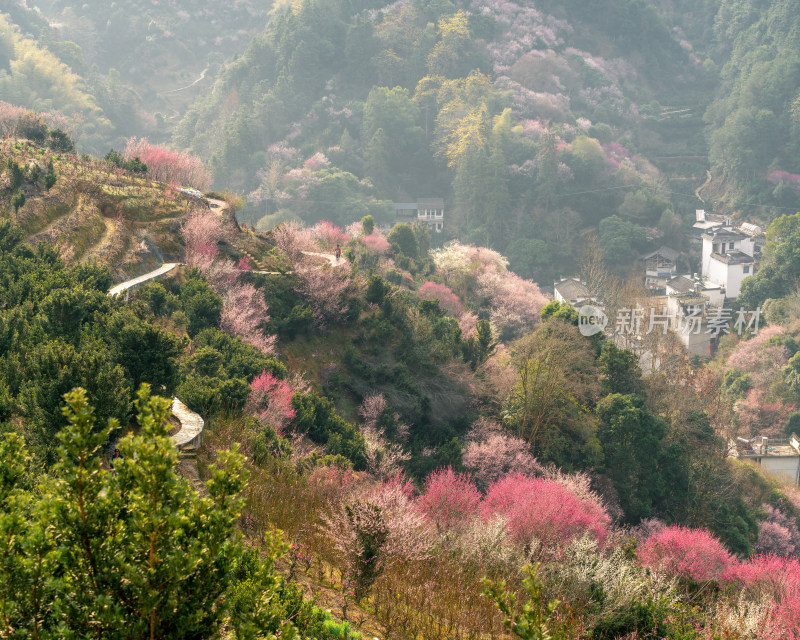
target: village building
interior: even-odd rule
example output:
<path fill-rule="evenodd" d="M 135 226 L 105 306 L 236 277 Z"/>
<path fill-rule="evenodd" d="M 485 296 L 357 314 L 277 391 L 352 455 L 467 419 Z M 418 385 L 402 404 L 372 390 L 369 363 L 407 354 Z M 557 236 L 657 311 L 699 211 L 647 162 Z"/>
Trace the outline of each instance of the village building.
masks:
<path fill-rule="evenodd" d="M 729 447 L 729 455 L 740 459 L 751 460 L 757 463 L 766 471 L 780 477 L 783 480 L 800 487 L 800 438 L 794 433 L 787 439 L 780 439 L 764 437 L 759 437 L 749 440 L 742 438 L 737 438 Z"/>
<path fill-rule="evenodd" d="M 392 203 L 392 207 L 395 212 L 395 218 L 397 223 L 405 222 L 403 223 L 413 224 L 413 222 L 418 221 L 426 223 L 432 231 L 439 233 L 443 231 L 444 217 L 444 200 L 441 198 L 419 198 L 416 202 L 410 203 Z"/>
<path fill-rule="evenodd" d="M 698 244 L 702 242 L 702 235 L 712 231 L 721 227 L 725 224 L 725 216 L 708 213 L 704 210 L 700 209 L 696 211 L 696 221 L 693 226 L 693 235 L 694 239 Z"/>
<path fill-rule="evenodd" d="M 706 232 L 702 234 L 702 277 L 724 289 L 726 300 L 738 297 L 744 279 L 755 273 L 763 242 L 761 229 L 754 225 L 749 225 L 743 229 L 733 229 L 729 219 L 725 225 Z"/>
<path fill-rule="evenodd" d="M 645 272 L 645 284 L 648 288 L 655 289 L 660 289 L 665 287 L 667 280 L 677 275 L 677 260 L 680 255 L 679 251 L 663 246 L 656 250 L 639 258 L 644 262 Z"/>
<path fill-rule="evenodd" d="M 569 304 L 578 310 L 583 305 L 589 303 L 591 296 L 588 288 L 579 278 L 571 277 L 566 278 L 561 278 L 560 282 L 554 283 L 554 299 L 559 302 Z"/>

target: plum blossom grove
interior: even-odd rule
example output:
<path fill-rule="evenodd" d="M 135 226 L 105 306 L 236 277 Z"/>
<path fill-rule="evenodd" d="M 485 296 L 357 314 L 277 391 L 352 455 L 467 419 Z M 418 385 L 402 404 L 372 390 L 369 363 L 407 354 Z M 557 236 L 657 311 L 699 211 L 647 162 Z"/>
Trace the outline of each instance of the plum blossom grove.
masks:
<path fill-rule="evenodd" d="M 166 182 L 176 186 L 180 185 L 193 187 L 200 190 L 205 190 L 210 187 L 212 180 L 211 174 L 203 167 L 202 160 L 197 156 L 187 152 L 175 151 L 159 145 L 152 144 L 145 138 L 133 138 L 128 140 L 124 155 L 126 161 L 137 157 L 148 166 L 148 176 L 155 180 Z"/>
<path fill-rule="evenodd" d="M 238 278 L 241 271 L 231 260 L 218 256 L 218 243 L 230 233 L 217 213 L 206 209 L 198 209 L 190 214 L 181 226 L 181 233 L 186 244 L 186 265 L 198 268 L 223 298 L 223 305 L 220 324 L 222 328 L 258 349 L 265 355 L 274 354 L 276 337 L 267 334 L 260 328 L 269 320 L 268 310 L 262 294 L 252 284 L 240 282 Z"/>

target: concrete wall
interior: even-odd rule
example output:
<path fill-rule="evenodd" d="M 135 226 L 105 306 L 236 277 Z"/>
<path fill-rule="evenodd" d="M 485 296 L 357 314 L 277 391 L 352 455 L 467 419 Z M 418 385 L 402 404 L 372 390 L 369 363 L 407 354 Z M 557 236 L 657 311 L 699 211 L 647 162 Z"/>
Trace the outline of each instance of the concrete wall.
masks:
<path fill-rule="evenodd" d="M 794 484 L 798 484 L 798 475 L 800 471 L 800 456 L 781 456 L 779 457 L 766 457 L 760 458 L 760 463 L 763 468 L 771 473 L 779 476 L 786 481 Z"/>

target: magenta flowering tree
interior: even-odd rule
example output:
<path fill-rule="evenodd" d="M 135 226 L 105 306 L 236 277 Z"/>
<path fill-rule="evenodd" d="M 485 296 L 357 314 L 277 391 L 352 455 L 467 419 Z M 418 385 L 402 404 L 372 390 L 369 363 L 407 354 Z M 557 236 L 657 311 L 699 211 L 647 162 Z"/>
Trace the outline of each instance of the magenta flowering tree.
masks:
<path fill-rule="evenodd" d="M 450 466 L 431 473 L 426 479 L 424 491 L 418 499 L 417 504 L 421 511 L 434 521 L 440 530 L 457 530 L 467 528 L 479 513 L 481 498 L 480 494 L 468 475 L 454 472 Z"/>
<path fill-rule="evenodd" d="M 795 558 L 790 558 L 773 555 L 759 555 L 749 560 L 731 565 L 723 576 L 724 584 L 733 588 L 737 593 L 743 590 L 753 599 L 767 598 L 770 603 L 769 612 L 765 619 L 765 625 L 758 636 L 759 640 L 800 640 L 800 562 Z"/>
<path fill-rule="evenodd" d="M 481 506 L 481 514 L 486 520 L 500 515 L 505 521 L 509 537 L 520 546 L 528 548 L 537 543 L 541 544 L 544 552 L 553 553 L 571 541 L 588 533 L 602 544 L 607 539 L 611 518 L 596 501 L 582 500 L 563 484 L 550 479 L 529 477 L 516 473 L 502 478 L 489 487 Z"/>
<path fill-rule="evenodd" d="M 323 220 L 310 229 L 318 245 L 323 251 L 333 251 L 336 246 L 342 246 L 351 239 L 341 228 L 328 221 Z"/>
<path fill-rule="evenodd" d="M 457 295 L 448 287 L 442 284 L 430 281 L 426 281 L 420 288 L 418 292 L 418 297 L 423 300 L 435 300 L 439 302 L 441 308 L 445 310 L 452 315 L 458 317 L 463 313 L 463 306 Z"/>
<path fill-rule="evenodd" d="M 148 177 L 175 185 L 191 186 L 202 191 L 208 189 L 212 182 L 212 177 L 209 171 L 205 169 L 200 158 L 194 154 L 177 151 L 158 145 L 152 144 L 145 138 L 133 138 L 128 139 L 124 155 L 126 161 L 137 157 L 148 166 Z"/>
<path fill-rule="evenodd" d="M 266 335 L 260 328 L 262 324 L 269 321 L 268 310 L 262 294 L 252 285 L 248 283 L 234 283 L 228 287 L 223 300 L 223 306 L 220 325 L 223 330 L 240 337 L 244 341 L 257 348 L 266 355 L 270 355 L 274 353 L 276 337 Z"/>
<path fill-rule="evenodd" d="M 637 551 L 637 557 L 642 565 L 652 570 L 674 577 L 699 582 L 719 581 L 735 562 L 733 557 L 711 533 L 703 529 L 692 529 L 679 526 L 670 526 L 662 529 L 648 538 Z"/>
<path fill-rule="evenodd" d="M 247 410 L 257 415 L 262 423 L 272 426 L 280 435 L 283 430 L 296 415 L 296 411 L 293 407 L 291 402 L 294 391 L 289 382 L 277 378 L 269 372 L 264 371 L 253 379 L 247 405 Z"/>
<path fill-rule="evenodd" d="M 244 256 L 239 259 L 237 265 L 238 271 L 252 271 L 252 266 L 248 257 Z"/>

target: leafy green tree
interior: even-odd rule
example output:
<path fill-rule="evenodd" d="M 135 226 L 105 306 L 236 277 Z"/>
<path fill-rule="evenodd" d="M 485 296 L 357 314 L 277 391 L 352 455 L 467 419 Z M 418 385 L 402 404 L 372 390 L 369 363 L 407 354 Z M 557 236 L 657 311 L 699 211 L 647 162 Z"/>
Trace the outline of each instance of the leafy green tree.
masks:
<path fill-rule="evenodd" d="M 609 395 L 598 404 L 596 411 L 600 421 L 597 434 L 602 447 L 604 457 L 603 470 L 610 477 L 619 496 L 621 505 L 628 521 L 633 523 L 652 515 L 667 491 L 667 486 L 659 466 L 662 460 L 662 440 L 666 433 L 666 425 L 662 419 L 654 415 L 645 407 L 641 397 L 632 394 L 626 395 L 617 393 Z"/>
<path fill-rule="evenodd" d="M 603 343 L 598 361 L 599 368 L 603 381 L 603 386 L 607 393 L 616 393 L 625 395 L 639 393 L 642 387 L 641 369 L 636 355 L 631 351 L 618 348 L 614 342 L 608 340 Z"/>
<path fill-rule="evenodd" d="M 367 215 L 362 218 L 361 223 L 361 227 L 363 235 L 370 235 L 373 233 L 375 226 L 375 221 L 373 215 Z"/>
<path fill-rule="evenodd" d="M 126 377 L 123 368 L 113 361 L 108 350 L 98 343 L 79 349 L 59 339 L 37 344 L 29 351 L 25 360 L 25 377 L 16 400 L 22 415 L 26 420 L 31 439 L 46 463 L 52 463 L 55 458 L 54 437 L 60 423 L 62 400 L 65 393 L 78 386 L 83 387 L 96 405 L 96 412 L 99 418 L 104 421 L 116 415 L 126 421 L 129 414 L 131 391 L 130 382 Z"/>
<path fill-rule="evenodd" d="M 606 261 L 610 264 L 624 264 L 630 262 L 635 256 L 636 252 L 642 248 L 646 240 L 646 232 L 643 227 L 625 220 L 615 215 L 600 220 L 599 229 L 599 239 Z"/>
<path fill-rule="evenodd" d="M 219 325 L 222 308 L 222 300 L 198 272 L 190 271 L 187 275 L 186 281 L 180 286 L 179 297 L 184 311 L 189 319 L 188 334 L 193 337 L 208 327 L 215 327 Z"/>
<path fill-rule="evenodd" d="M 529 599 L 522 607 L 521 613 L 517 610 L 515 594 L 506 591 L 504 582 L 494 583 L 485 579 L 484 595 L 494 601 L 504 617 L 503 623 L 515 636 L 524 640 L 560 640 L 566 638 L 565 634 L 558 632 L 553 633 L 551 629 L 555 626 L 553 618 L 555 611 L 559 604 L 558 600 L 547 602 L 543 594 L 543 585 L 536 575 L 539 564 L 532 567 L 528 566 L 524 569 L 525 575 L 523 586 L 528 593 Z"/>
<path fill-rule="evenodd" d="M 54 168 L 53 164 L 52 159 L 48 161 L 47 170 L 45 174 L 45 189 L 48 190 L 54 186 L 57 180 L 57 175 Z"/>
<path fill-rule="evenodd" d="M 113 359 L 123 367 L 134 388 L 138 388 L 145 381 L 162 395 L 171 396 L 177 381 L 177 358 L 182 353 L 183 345 L 178 338 L 157 326 L 140 320 L 127 308 L 114 314 L 103 322 L 103 333 Z"/>
<path fill-rule="evenodd" d="M 0 586 L 0 624 L 8 637 L 141 639 L 210 637 L 217 634 L 226 616 L 226 595 L 233 585 L 243 549 L 234 528 L 242 506 L 240 494 L 244 485 L 243 457 L 236 452 L 224 452 L 212 468 L 207 497 L 200 497 L 176 471 L 177 453 L 166 433 L 170 400 L 151 396 L 144 385 L 137 396 L 139 434 L 127 436 L 118 444 L 124 458 L 113 474 L 102 468 L 100 454 L 111 432 L 119 425 L 113 419 L 100 428 L 83 389 L 67 393 L 64 412 L 69 424 L 59 435 L 59 460 L 53 476 L 32 487 L 26 473 L 27 459 L 21 437 L 13 433 L 0 436 Z M 255 615 L 270 601 L 281 612 L 281 582 L 274 569 L 274 558 L 284 547 L 275 543 L 268 547 L 269 561 L 263 566 L 256 559 L 254 570 L 260 577 L 260 603 L 254 598 L 248 616 L 236 615 L 229 620 L 234 630 L 268 632 L 268 620 Z M 281 637 L 294 637 L 295 628 L 282 617 L 279 626 L 285 624 Z M 236 637 L 256 638 L 254 632 Z"/>
<path fill-rule="evenodd" d="M 418 259 L 418 246 L 416 237 L 411 227 L 405 223 L 399 223 L 394 225 L 387 236 L 387 240 L 392 244 L 395 249 L 411 259 Z"/>
<path fill-rule="evenodd" d="M 10 158 L 7 161 L 7 171 L 10 183 L 9 188 L 12 192 L 18 189 L 22 185 L 24 177 L 24 172 L 17 162 Z"/>
<path fill-rule="evenodd" d="M 767 232 L 767 238 L 759 271 L 743 281 L 738 303 L 746 308 L 755 309 L 764 303 L 769 298 L 783 298 L 796 288 L 800 275 L 800 254 L 796 249 L 800 240 L 800 212 L 792 215 L 786 215 L 776 218 L 770 225 Z"/>
<path fill-rule="evenodd" d="M 25 193 L 22 190 L 18 190 L 12 197 L 11 202 L 13 207 L 16 213 L 25 203 L 26 199 Z"/>
<path fill-rule="evenodd" d="M 312 394 L 303 395 L 296 392 L 292 399 L 292 405 L 297 414 L 289 426 L 295 431 L 307 435 L 312 441 L 325 445 L 327 452 L 332 455 L 341 455 L 351 461 L 356 469 L 363 469 L 366 462 L 366 452 L 364 439 L 354 425 L 344 420 L 335 410 L 332 402 L 328 399 Z"/>
<path fill-rule="evenodd" d="M 0 253 L 8 252 L 14 249 L 22 240 L 24 236 L 22 230 L 18 227 L 14 226 L 9 220 L 0 220 Z"/>
<path fill-rule="evenodd" d="M 49 129 L 48 132 L 47 146 L 54 151 L 61 153 L 70 153 L 75 150 L 73 142 L 66 132 L 57 128 L 55 129 Z"/>
<path fill-rule="evenodd" d="M 560 318 L 570 324 L 578 325 L 578 313 L 569 303 L 552 300 L 541 309 L 540 318 L 544 321 L 550 318 Z"/>

